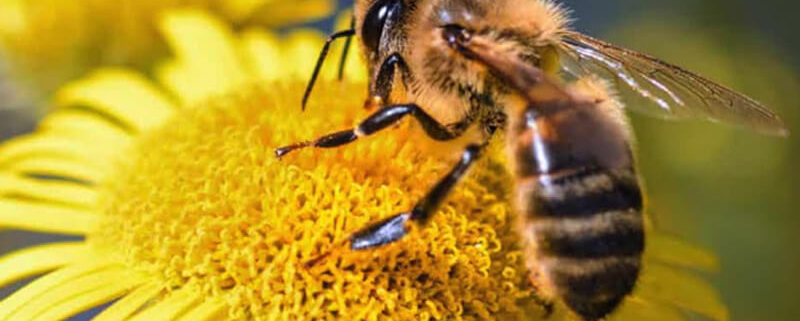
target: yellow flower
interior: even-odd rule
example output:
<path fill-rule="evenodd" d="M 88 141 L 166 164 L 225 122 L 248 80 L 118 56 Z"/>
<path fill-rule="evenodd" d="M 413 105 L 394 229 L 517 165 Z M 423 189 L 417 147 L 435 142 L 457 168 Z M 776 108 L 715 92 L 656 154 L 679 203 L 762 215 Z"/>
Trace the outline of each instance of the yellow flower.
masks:
<path fill-rule="evenodd" d="M 86 236 L 85 241 L 39 245 L 0 257 L 0 286 L 40 273 L 44 274 L 0 302 L 0 320 L 57 320 L 117 299 L 94 320 L 499 320 L 542 320 L 511 225 L 515 217 L 507 201 L 510 178 L 503 168 L 501 153 L 492 153 L 454 193 L 428 227 L 395 244 L 373 251 L 353 253 L 333 245 L 369 222 L 408 209 L 451 164 L 420 147 L 426 140 L 409 124 L 357 144 L 334 150 L 298 152 L 278 162 L 271 151 L 278 146 L 351 125 L 363 116 L 364 78 L 321 83 L 306 114 L 298 110 L 303 84 L 295 76 L 311 67 L 301 53 L 321 45 L 321 38 L 300 32 L 283 39 L 256 29 L 235 36 L 218 21 L 197 12 L 177 12 L 167 16 L 161 27 L 177 56 L 157 71 L 158 84 L 127 70 L 102 70 L 59 91 L 58 106 L 33 134 L 0 145 L 0 227 Z M 727 312 L 712 287 L 684 268 L 715 269 L 713 256 L 673 238 L 649 232 L 645 271 L 636 291 L 610 320 L 685 320 L 685 312 L 699 313 L 715 320 L 727 320 Z M 335 254 L 310 269 L 302 263 L 332 248 Z M 363 75 L 363 65 L 351 64 L 349 75 Z M 551 320 L 569 320 L 561 308 Z"/>
<path fill-rule="evenodd" d="M 117 1 L 97 0 L 70 1 L 51 0 L 0 0 L 0 58 L 10 61 L 11 75 L 19 84 L 20 90 L 32 93 L 35 99 L 46 101 L 53 91 L 68 81 L 84 75 L 95 68 L 108 65 L 131 67 L 146 70 L 166 55 L 167 49 L 154 26 L 164 11 L 173 8 L 202 8 L 214 11 L 238 27 L 254 25 L 269 26 L 279 26 L 326 17 L 335 9 L 335 2 L 330 0 L 128 0 Z"/>

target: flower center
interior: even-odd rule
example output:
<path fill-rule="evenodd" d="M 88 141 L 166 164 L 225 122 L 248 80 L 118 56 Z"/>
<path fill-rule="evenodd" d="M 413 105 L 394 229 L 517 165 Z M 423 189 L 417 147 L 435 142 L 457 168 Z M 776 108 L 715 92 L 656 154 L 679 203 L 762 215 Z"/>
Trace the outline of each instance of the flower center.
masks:
<path fill-rule="evenodd" d="M 126 263 L 157 278 L 173 289 L 194 286 L 206 296 L 222 297 L 230 304 L 232 316 L 264 319 L 274 314 L 297 320 L 336 316 L 346 320 L 369 318 L 419 319 L 438 318 L 494 319 L 508 313 L 524 313 L 516 305 L 531 298 L 527 276 L 511 225 L 512 216 L 502 187 L 510 181 L 500 165 L 490 160 L 478 165 L 474 175 L 464 181 L 429 225 L 399 242 L 377 250 L 355 253 L 334 245 L 368 223 L 409 209 L 453 163 L 427 154 L 420 146 L 426 139 L 407 124 L 335 150 L 302 150 L 279 161 L 273 155 L 274 147 L 309 139 L 350 126 L 367 114 L 360 107 L 362 86 L 330 84 L 319 87 L 307 112 L 299 112 L 300 85 L 249 91 L 211 101 L 204 107 L 186 111 L 159 130 L 145 136 L 129 155 L 114 183 L 108 187 L 107 219 L 102 229 L 88 239 L 118 256 Z M 308 260 L 330 249 L 335 253 L 312 268 L 303 267 Z"/>

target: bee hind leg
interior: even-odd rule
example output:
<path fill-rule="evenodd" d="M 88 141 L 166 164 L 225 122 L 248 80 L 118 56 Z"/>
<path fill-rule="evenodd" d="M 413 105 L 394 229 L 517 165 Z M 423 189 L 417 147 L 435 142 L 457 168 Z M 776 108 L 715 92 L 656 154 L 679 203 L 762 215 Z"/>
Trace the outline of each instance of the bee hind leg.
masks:
<path fill-rule="evenodd" d="M 535 295 L 533 299 L 536 304 L 540 306 L 543 310 L 544 312 L 542 316 L 543 319 L 548 319 L 553 315 L 555 307 L 555 304 L 551 301 L 545 299 L 536 295 Z"/>
<path fill-rule="evenodd" d="M 323 136 L 317 140 L 298 143 L 276 149 L 275 153 L 278 158 L 280 158 L 291 152 L 299 149 L 308 147 L 325 148 L 333 148 L 348 144 L 356 140 L 360 137 L 371 135 L 392 125 L 397 123 L 406 116 L 413 116 L 422 126 L 428 136 L 435 140 L 442 141 L 451 140 L 460 136 L 464 131 L 460 125 L 459 130 L 454 131 L 449 127 L 441 124 L 429 115 L 421 108 L 415 104 L 398 105 L 388 106 L 374 113 L 361 123 L 354 129 L 350 129 Z"/>
<path fill-rule="evenodd" d="M 529 276 L 530 283 L 536 290 L 532 293 L 531 297 L 533 302 L 540 307 L 543 311 L 542 318 L 545 320 L 549 319 L 553 314 L 555 310 L 555 303 L 547 296 L 546 296 L 544 291 L 542 291 L 542 284 L 539 278 L 539 274 L 532 272 Z"/>

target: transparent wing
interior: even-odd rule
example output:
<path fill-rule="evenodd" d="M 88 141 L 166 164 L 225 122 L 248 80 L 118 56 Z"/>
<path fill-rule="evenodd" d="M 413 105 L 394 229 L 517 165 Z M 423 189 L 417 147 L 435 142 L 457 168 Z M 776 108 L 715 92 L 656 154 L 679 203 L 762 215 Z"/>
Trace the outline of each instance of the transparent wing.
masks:
<path fill-rule="evenodd" d="M 480 62 L 485 66 L 497 77 L 501 79 L 518 92 L 531 103 L 537 104 L 545 102 L 561 102 L 567 104 L 576 104 L 578 99 L 566 91 L 564 87 L 554 78 L 546 74 L 540 69 L 522 60 L 517 56 L 509 53 L 496 43 L 477 37 L 469 37 L 463 34 L 463 30 L 458 29 L 454 30 L 447 30 L 452 46 L 459 52 L 469 58 Z"/>
<path fill-rule="evenodd" d="M 662 61 L 650 56 L 622 48 L 576 32 L 566 32 L 563 37 L 563 45 L 561 49 L 565 51 L 563 69 L 567 73 L 576 77 L 590 73 L 612 75 L 621 84 L 620 89 L 629 88 L 654 104 L 632 104 L 626 108 L 669 118 L 700 118 L 713 121 L 718 121 L 749 128 L 762 133 L 784 136 L 788 134 L 788 130 L 778 116 L 758 102 L 750 98 L 682 68 Z"/>

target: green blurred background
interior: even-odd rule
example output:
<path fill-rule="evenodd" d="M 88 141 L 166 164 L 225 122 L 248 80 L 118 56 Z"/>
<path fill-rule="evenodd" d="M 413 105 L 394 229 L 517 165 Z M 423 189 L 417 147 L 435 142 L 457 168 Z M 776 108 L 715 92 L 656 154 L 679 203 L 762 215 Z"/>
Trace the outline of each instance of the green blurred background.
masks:
<path fill-rule="evenodd" d="M 630 48 L 657 56 L 700 73 L 760 100 L 782 115 L 793 135 L 786 139 L 767 137 L 714 124 L 694 122 L 668 122 L 634 115 L 642 171 L 647 183 L 650 209 L 659 229 L 682 236 L 712 250 L 720 256 L 722 264 L 720 273 L 709 276 L 721 292 L 732 313 L 733 321 L 769 320 L 774 321 L 800 320 L 800 276 L 800 256 L 796 248 L 800 243 L 800 177 L 796 166 L 800 166 L 800 86 L 800 47 L 797 19 L 800 3 L 780 0 L 747 1 L 743 0 L 678 0 L 668 1 L 646 0 L 571 0 L 564 3 L 574 11 L 577 29 Z M 0 140 L 31 130 L 36 118 L 23 107 L 32 100 L 7 80 L 8 68 L 0 56 Z M 0 233 L 0 255 L 20 244 L 43 242 L 42 236 L 18 232 Z M 330 31 L 332 23 L 330 19 L 313 25 Z M 352 1 L 342 1 L 341 8 L 349 6 Z"/>

